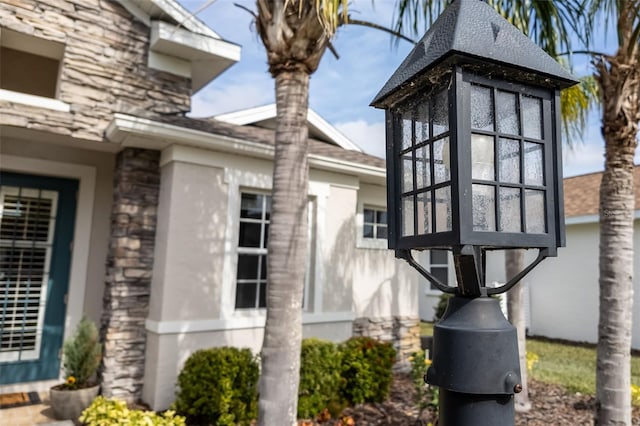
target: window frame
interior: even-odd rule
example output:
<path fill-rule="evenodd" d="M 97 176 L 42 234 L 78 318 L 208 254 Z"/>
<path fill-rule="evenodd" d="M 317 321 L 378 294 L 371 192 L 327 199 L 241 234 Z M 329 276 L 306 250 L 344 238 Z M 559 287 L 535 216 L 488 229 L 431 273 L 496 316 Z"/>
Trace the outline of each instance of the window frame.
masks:
<path fill-rule="evenodd" d="M 361 235 L 363 239 L 368 240 L 372 240 L 376 241 L 379 240 L 387 241 L 388 231 L 388 217 L 386 208 L 375 207 L 365 204 L 363 207 L 363 224 L 361 228 Z M 369 237 L 365 236 L 364 231 L 365 226 L 372 226 L 374 237 Z M 365 218 L 366 216 L 367 210 L 373 212 L 374 220 L 373 222 L 367 222 Z M 387 217 L 387 221 L 383 223 L 377 221 L 378 213 L 384 213 Z M 386 229 L 386 237 L 378 237 L 378 228 L 382 227 Z"/>

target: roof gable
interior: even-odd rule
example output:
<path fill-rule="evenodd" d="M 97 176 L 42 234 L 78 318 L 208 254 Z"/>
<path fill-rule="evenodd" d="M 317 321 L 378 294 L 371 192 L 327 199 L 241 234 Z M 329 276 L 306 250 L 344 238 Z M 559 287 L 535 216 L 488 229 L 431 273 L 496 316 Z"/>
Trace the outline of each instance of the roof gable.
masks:
<path fill-rule="evenodd" d="M 258 127 L 274 130 L 276 126 L 276 104 L 266 105 L 218 115 L 213 117 L 216 120 L 232 124 L 241 125 L 252 125 Z M 360 152 L 363 150 L 344 135 L 309 107 L 307 115 L 307 121 L 309 129 L 309 136 L 322 141 L 337 145 L 345 149 Z"/>

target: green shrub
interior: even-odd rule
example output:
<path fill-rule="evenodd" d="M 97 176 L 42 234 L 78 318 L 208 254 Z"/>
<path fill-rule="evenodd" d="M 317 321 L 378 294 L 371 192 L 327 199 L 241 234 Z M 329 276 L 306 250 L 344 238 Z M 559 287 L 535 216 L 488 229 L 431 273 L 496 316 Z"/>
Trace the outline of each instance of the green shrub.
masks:
<path fill-rule="evenodd" d="M 228 347 L 221 347 L 197 351 L 189 357 L 178 378 L 178 387 L 177 398 L 174 406 L 178 413 L 186 416 L 190 423 L 201 424 L 226 425 L 247 424 L 257 416 L 257 386 L 259 374 L 258 362 L 249 349 L 240 349 Z"/>
<path fill-rule="evenodd" d="M 337 409 L 338 412 L 332 412 L 333 416 L 338 414 L 342 405 L 340 400 L 341 366 L 341 355 L 337 345 L 331 342 L 312 338 L 302 340 L 301 353 L 300 380 L 298 395 L 298 418 L 305 419 L 314 418 L 326 408 L 330 408 L 330 412 Z"/>
<path fill-rule="evenodd" d="M 342 374 L 343 382 L 341 388 L 342 397 L 351 404 L 356 404 L 370 402 L 382 402 L 388 395 L 392 379 L 392 369 L 396 352 L 390 343 L 383 343 L 368 337 L 354 337 L 345 342 L 340 346 L 342 354 Z"/>
<path fill-rule="evenodd" d="M 115 399 L 107 399 L 99 395 L 86 410 L 85 409 L 79 419 L 84 424 L 88 426 L 123 425 L 171 426 L 185 426 L 185 418 L 177 415 L 172 411 L 167 411 L 160 415 L 151 411 L 133 410 L 128 408 L 126 402 Z"/>
<path fill-rule="evenodd" d="M 66 382 L 63 386 L 68 389 L 73 389 L 86 387 L 90 385 L 89 381 L 96 371 L 100 363 L 102 354 L 102 347 L 99 343 L 99 337 L 97 329 L 94 323 L 84 316 L 79 323 L 72 337 L 63 344 L 63 367 L 65 374 Z"/>

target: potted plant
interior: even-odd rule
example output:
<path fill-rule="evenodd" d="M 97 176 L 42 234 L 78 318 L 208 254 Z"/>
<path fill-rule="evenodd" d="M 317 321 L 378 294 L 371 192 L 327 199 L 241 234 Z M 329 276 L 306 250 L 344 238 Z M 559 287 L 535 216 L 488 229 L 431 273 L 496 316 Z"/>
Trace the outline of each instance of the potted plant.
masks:
<path fill-rule="evenodd" d="M 62 420 L 77 420 L 83 410 L 87 408 L 98 394 L 99 386 L 95 380 L 95 374 L 99 366 L 102 355 L 102 346 L 98 341 L 99 337 L 97 329 L 94 323 L 84 316 L 79 323 L 73 336 L 63 344 L 63 369 L 67 380 L 63 383 L 50 388 L 50 403 L 57 417 Z"/>

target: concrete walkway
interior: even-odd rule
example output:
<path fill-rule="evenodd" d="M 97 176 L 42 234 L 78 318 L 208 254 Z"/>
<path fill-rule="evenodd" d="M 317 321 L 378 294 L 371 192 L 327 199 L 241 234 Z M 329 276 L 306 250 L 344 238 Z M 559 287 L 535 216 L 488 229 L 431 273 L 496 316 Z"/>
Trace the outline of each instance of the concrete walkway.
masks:
<path fill-rule="evenodd" d="M 41 392 L 39 395 L 42 402 L 40 404 L 28 406 L 0 410 L 0 426 L 31 426 L 35 425 L 58 426 L 73 426 L 73 422 L 68 420 L 64 421 L 59 421 L 55 419 L 53 411 L 49 404 L 49 392 Z"/>

